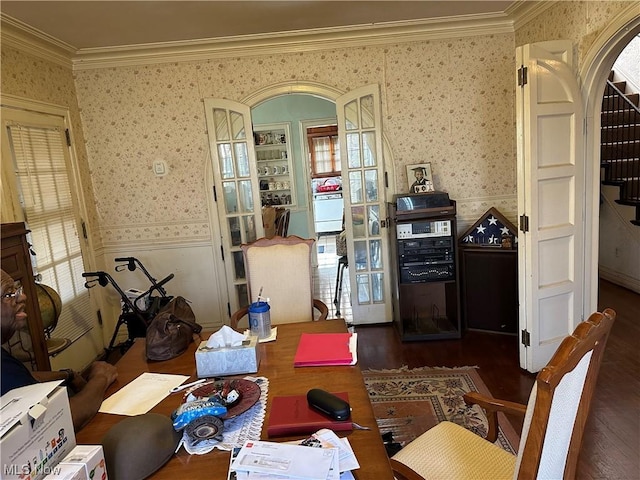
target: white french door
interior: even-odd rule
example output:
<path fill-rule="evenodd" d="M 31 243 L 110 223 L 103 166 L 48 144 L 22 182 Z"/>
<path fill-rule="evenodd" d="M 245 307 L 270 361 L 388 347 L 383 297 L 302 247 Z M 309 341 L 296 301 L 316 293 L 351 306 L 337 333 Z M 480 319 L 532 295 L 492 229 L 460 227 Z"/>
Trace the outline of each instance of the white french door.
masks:
<path fill-rule="evenodd" d="M 53 288 L 60 295 L 63 305 L 54 336 L 75 341 L 99 324 L 82 276 L 87 264 L 87 241 L 78 234 L 83 225 L 79 212 L 78 188 L 70 155 L 64 118 L 59 116 L 2 107 L 2 159 L 3 201 L 11 204 L 10 210 L 3 209 L 3 217 L 25 222 L 30 232 L 30 242 L 35 255 L 32 259 L 34 274 L 38 275 L 40 282 Z"/>
<path fill-rule="evenodd" d="M 570 41 L 551 41 L 517 47 L 516 53 L 517 65 L 522 68 L 516 97 L 517 105 L 518 177 L 518 213 L 521 219 L 519 238 L 519 269 L 520 325 L 523 341 L 520 347 L 520 366 L 534 373 L 547 363 L 564 337 L 571 333 L 583 317 L 584 225 L 583 191 L 584 187 L 583 116 L 580 90 L 572 69 L 572 46 Z"/>
<path fill-rule="evenodd" d="M 381 110 L 378 85 L 370 85 L 352 91 L 338 98 L 336 102 L 340 146 L 341 150 L 345 222 L 348 239 L 348 250 L 351 302 L 354 324 L 379 323 L 391 321 L 392 311 L 387 224 L 387 206 L 385 202 L 385 175 L 382 142 Z"/>
<path fill-rule="evenodd" d="M 252 127 L 250 110 L 249 106 L 233 101 L 221 99 L 205 99 L 205 107 L 214 179 L 214 195 L 221 224 L 221 237 L 231 313 L 248 304 L 247 283 L 242 252 L 240 248 L 241 244 L 253 242 L 264 234 Z"/>

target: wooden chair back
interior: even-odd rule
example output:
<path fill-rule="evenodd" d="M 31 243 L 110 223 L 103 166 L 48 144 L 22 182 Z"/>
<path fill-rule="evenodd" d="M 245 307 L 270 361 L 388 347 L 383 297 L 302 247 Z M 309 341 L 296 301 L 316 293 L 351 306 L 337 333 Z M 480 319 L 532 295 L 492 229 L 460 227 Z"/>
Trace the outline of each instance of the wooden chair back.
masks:
<path fill-rule="evenodd" d="M 607 339 L 616 315 L 613 310 L 607 309 L 602 312 L 593 313 L 587 320 L 580 323 L 573 333 L 564 339 L 549 362 L 538 374 L 528 404 L 523 427 L 516 469 L 518 479 L 549 478 L 559 478 L 570 479 L 575 477 L 578 458 L 588 414 Z"/>
<path fill-rule="evenodd" d="M 290 214 L 290 209 L 283 209 L 283 211 L 278 213 L 275 222 L 276 228 L 275 236 L 287 237 L 288 233 L 289 220 Z"/>

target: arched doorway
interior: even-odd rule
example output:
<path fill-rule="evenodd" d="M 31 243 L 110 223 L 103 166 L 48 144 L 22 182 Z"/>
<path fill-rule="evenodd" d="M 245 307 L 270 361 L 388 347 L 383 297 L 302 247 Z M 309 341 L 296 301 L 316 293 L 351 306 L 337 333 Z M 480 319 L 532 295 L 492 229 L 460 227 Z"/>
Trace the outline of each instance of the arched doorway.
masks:
<path fill-rule="evenodd" d="M 587 125 L 587 133 L 585 139 L 586 164 L 585 187 L 586 208 L 585 263 L 585 305 L 584 312 L 590 312 L 597 310 L 598 295 L 599 229 L 600 169 L 600 121 L 602 101 L 607 78 L 616 59 L 632 38 L 640 32 L 640 18 L 637 7 L 630 9 L 616 19 L 599 35 L 586 55 L 580 73 L 582 81 Z"/>
<path fill-rule="evenodd" d="M 352 301 L 353 323 L 379 323 L 391 320 L 390 284 L 388 237 L 381 229 L 387 225 L 386 203 L 394 196 L 393 162 L 383 131 L 379 86 L 374 84 L 358 88 L 342 94 L 333 88 L 312 83 L 303 85 L 299 81 L 266 87 L 239 102 L 226 99 L 204 99 L 213 169 L 213 191 L 221 192 L 218 203 L 216 193 L 212 207 L 218 210 L 222 247 L 222 268 L 226 269 L 227 287 L 232 311 L 247 302 L 247 283 L 242 259 L 241 244 L 250 242 L 264 234 L 260 182 L 258 149 L 271 146 L 268 141 L 254 143 L 256 136 L 246 133 L 254 130 L 251 115 L 251 108 L 271 98 L 295 93 L 312 95 L 335 101 L 338 121 L 342 157 L 347 158 L 348 182 L 344 185 L 345 219 L 349 257 L 356 263 L 350 271 L 350 287 L 357 292 L 357 306 Z M 371 228 L 373 218 L 380 226 L 377 230 Z M 284 131 L 292 129 L 284 124 Z M 224 257 L 233 259 L 224 263 Z M 276 161 L 269 155 L 269 161 Z"/>

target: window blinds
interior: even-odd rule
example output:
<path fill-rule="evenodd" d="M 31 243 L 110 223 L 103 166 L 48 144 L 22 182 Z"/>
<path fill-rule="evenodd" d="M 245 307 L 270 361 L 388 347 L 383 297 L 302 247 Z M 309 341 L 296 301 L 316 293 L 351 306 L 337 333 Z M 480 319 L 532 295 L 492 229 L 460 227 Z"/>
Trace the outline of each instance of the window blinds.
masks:
<path fill-rule="evenodd" d="M 10 124 L 8 129 L 20 199 L 32 243 L 34 274 L 40 274 L 40 283 L 50 286 L 59 293 L 63 306 L 53 337 L 68 338 L 73 342 L 92 328 L 94 314 L 91 307 L 88 293 L 84 286 L 83 272 L 84 268 L 71 191 L 69 170 L 65 157 L 66 144 L 65 133 L 61 128 Z"/>

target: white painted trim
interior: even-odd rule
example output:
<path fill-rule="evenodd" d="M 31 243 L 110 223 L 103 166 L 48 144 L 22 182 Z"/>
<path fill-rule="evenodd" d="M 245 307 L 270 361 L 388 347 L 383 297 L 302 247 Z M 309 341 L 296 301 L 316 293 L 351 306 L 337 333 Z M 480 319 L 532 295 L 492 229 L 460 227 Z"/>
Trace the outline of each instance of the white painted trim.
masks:
<path fill-rule="evenodd" d="M 10 94 L 0 93 L 0 105 L 12 108 L 28 111 L 35 111 L 42 113 L 64 117 L 65 115 L 69 115 L 68 107 L 52 103 L 22 97 Z"/>
<path fill-rule="evenodd" d="M 508 7 L 505 11 L 513 20 L 514 26 L 514 30 L 517 30 L 536 18 L 558 2 L 557 0 L 549 0 L 536 2 L 532 2 L 527 0 L 517 0 Z"/>
<path fill-rule="evenodd" d="M 312 182 L 310 172 L 310 154 L 307 139 L 307 130 L 314 127 L 330 125 L 338 125 L 336 116 L 328 118 L 318 119 L 302 120 L 298 122 L 300 143 L 302 148 L 303 158 L 303 176 L 305 184 L 308 188 L 306 189 L 307 193 L 307 200 L 308 210 L 310 213 L 307 217 L 307 226 L 310 232 L 315 232 L 315 206 L 313 200 L 313 192 L 310 187 Z M 315 268 L 318 264 L 317 253 L 317 249 L 313 249 L 312 264 Z"/>
<path fill-rule="evenodd" d="M 41 59 L 60 65 L 67 68 L 72 68 L 72 63 L 71 58 L 76 51 L 74 47 L 20 21 L 0 12 L 1 37 L 2 45 L 12 47 Z"/>
<path fill-rule="evenodd" d="M 583 312 L 592 312 L 598 309 L 599 232 L 600 152 L 600 121 L 602 98 L 607 77 L 615 60 L 626 45 L 640 30 L 640 2 L 633 2 L 630 6 L 613 19 L 595 40 L 585 56 L 580 70 L 579 79 L 581 83 L 585 115 L 587 123 L 587 131 L 585 135 L 585 160 L 586 164 L 584 189 L 585 193 L 585 236 L 584 253 L 585 257 L 584 274 L 584 305 Z"/>
<path fill-rule="evenodd" d="M 314 51 L 429 40 L 455 38 L 504 33 L 513 33 L 513 23 L 503 14 L 486 14 L 400 22 L 389 22 L 380 24 L 330 28 L 229 37 L 138 45 L 130 45 L 121 47 L 80 49 L 73 58 L 74 70 L 78 70 L 175 62 L 188 62 L 219 58 L 265 55 Z"/>
<path fill-rule="evenodd" d="M 337 98 L 346 92 L 329 85 L 311 81 L 304 81 L 292 80 L 268 85 L 253 92 L 240 101 L 246 104 L 253 108 L 265 101 L 281 95 L 296 94 L 304 94 L 316 96 L 323 99 L 332 101 L 334 103 Z"/>
<path fill-rule="evenodd" d="M 239 36 L 119 46 L 115 47 L 78 49 L 5 14 L 2 14 L 2 42 L 38 57 L 66 66 L 73 65 L 73 71 L 121 66 L 135 66 L 174 62 L 189 62 L 209 59 L 302 52 L 432 40 L 458 38 L 514 32 L 513 21 L 507 13 L 472 15 L 358 25 Z M 534 9 L 534 5 L 524 3 L 509 11 L 521 16 Z"/>
<path fill-rule="evenodd" d="M 604 266 L 599 266 L 599 275 L 600 277 L 617 285 L 624 287 L 637 293 L 640 293 L 640 282 L 639 280 L 620 273 L 616 271 Z"/>

